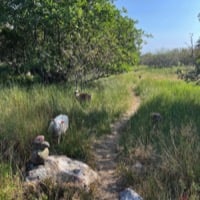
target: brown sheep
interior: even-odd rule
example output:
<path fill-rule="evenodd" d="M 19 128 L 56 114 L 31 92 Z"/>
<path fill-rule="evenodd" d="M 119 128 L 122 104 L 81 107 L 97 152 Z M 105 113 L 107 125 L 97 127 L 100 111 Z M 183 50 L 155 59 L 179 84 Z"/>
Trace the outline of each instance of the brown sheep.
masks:
<path fill-rule="evenodd" d="M 79 93 L 79 92 L 77 89 L 75 92 L 75 96 L 78 101 L 81 102 L 87 102 L 91 101 L 91 95 L 87 93 Z"/>

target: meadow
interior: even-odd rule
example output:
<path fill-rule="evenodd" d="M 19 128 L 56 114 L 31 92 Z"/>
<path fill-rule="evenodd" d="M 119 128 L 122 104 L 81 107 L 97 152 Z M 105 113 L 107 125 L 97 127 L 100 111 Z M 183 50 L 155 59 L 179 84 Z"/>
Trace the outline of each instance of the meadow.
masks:
<path fill-rule="evenodd" d="M 145 198 L 149 200 L 158 199 L 163 199 L 167 200 L 172 199 L 188 199 L 195 200 L 199 199 L 200 193 L 200 147 L 199 143 L 200 135 L 199 136 L 200 128 L 200 105 L 199 101 L 200 97 L 200 92 L 199 87 L 192 83 L 186 83 L 181 80 L 177 80 L 173 73 L 173 70 L 163 69 L 165 70 L 147 70 L 144 74 L 143 78 L 135 89 L 135 93 L 141 97 L 142 101 L 141 105 L 138 111 L 130 120 L 123 133 L 120 141 L 122 148 L 121 157 L 122 161 L 119 170 L 123 177 L 123 183 L 127 186 L 131 186 Z M 157 124 L 153 123 L 150 116 L 151 112 L 157 112 L 161 114 L 162 118 Z"/>
<path fill-rule="evenodd" d="M 136 114 L 132 117 L 123 131 L 120 141 L 121 151 L 119 155 L 119 161 L 118 172 L 122 179 L 122 185 L 132 187 L 145 199 L 178 199 L 184 192 L 189 195 L 191 200 L 195 200 L 199 198 L 200 188 L 200 147 L 199 143 L 200 119 L 200 102 L 199 104 L 200 92 L 199 87 L 194 84 L 185 82 L 177 79 L 176 73 L 177 68 L 165 69 L 149 69 L 145 67 L 137 67 L 130 72 L 98 80 L 87 85 L 84 90 L 92 94 L 92 101 L 89 103 L 81 104 L 75 99 L 74 94 L 75 89 L 73 85 L 35 85 L 28 87 L 12 86 L 0 88 L 0 183 L 0 199 L 23 199 L 22 175 L 24 166 L 30 155 L 31 144 L 34 137 L 39 134 L 44 134 L 47 140 L 50 141 L 50 137 L 47 133 L 48 124 L 51 118 L 61 113 L 69 115 L 70 127 L 64 140 L 59 146 L 52 144 L 50 149 L 51 153 L 62 154 L 85 162 L 95 168 L 93 158 L 92 145 L 93 139 L 98 139 L 101 135 L 110 133 L 110 124 L 122 115 L 130 106 L 133 92 L 141 98 L 141 105 Z M 162 119 L 154 128 L 150 118 L 150 112 L 158 112 L 162 115 Z M 47 199 L 46 194 L 42 194 L 39 199 Z M 134 167 L 136 163 L 140 163 L 140 169 Z"/>
<path fill-rule="evenodd" d="M 23 199 L 23 193 L 21 179 L 23 175 L 23 171 L 26 161 L 30 158 L 31 144 L 36 135 L 43 134 L 47 140 L 51 142 L 51 137 L 47 134 L 48 125 L 51 119 L 61 113 L 69 115 L 69 128 L 63 142 L 59 145 L 51 145 L 50 150 L 51 154 L 67 155 L 72 158 L 80 160 L 85 162 L 92 166 L 94 165 L 92 151 L 92 143 L 93 139 L 110 132 L 110 124 L 124 112 L 126 111 L 131 101 L 132 96 L 131 91 L 135 81 L 133 73 L 124 75 L 120 75 L 107 78 L 92 83 L 83 89 L 92 95 L 92 102 L 81 104 L 75 99 L 74 93 L 75 89 L 74 85 L 51 85 L 47 86 L 41 85 L 36 85 L 29 87 L 12 86 L 0 88 L 0 116 L 1 120 L 0 133 L 0 182 L 0 199 Z"/>

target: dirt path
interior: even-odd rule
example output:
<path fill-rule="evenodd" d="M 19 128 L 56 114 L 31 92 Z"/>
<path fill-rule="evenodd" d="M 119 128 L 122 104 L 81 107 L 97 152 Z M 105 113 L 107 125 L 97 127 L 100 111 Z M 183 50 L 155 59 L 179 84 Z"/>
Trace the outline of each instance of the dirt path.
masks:
<path fill-rule="evenodd" d="M 100 178 L 100 182 L 97 194 L 98 195 L 94 198 L 97 200 L 114 200 L 118 199 L 119 188 L 118 183 L 119 177 L 118 177 L 116 172 L 117 168 L 117 163 L 116 158 L 118 154 L 118 142 L 120 134 L 120 130 L 124 127 L 131 116 L 135 113 L 138 108 L 140 104 L 140 100 L 137 96 L 133 96 L 133 101 L 130 108 L 121 118 L 111 125 L 111 134 L 107 135 L 104 136 L 94 143 L 94 152 L 95 156 L 96 164 Z"/>

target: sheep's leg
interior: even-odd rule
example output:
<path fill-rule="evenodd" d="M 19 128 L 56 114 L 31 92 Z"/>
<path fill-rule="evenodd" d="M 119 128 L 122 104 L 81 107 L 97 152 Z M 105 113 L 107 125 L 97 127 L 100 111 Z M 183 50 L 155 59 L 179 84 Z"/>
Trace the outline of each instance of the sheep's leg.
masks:
<path fill-rule="evenodd" d="M 58 136 L 58 144 L 60 144 L 60 138 L 62 137 Z"/>

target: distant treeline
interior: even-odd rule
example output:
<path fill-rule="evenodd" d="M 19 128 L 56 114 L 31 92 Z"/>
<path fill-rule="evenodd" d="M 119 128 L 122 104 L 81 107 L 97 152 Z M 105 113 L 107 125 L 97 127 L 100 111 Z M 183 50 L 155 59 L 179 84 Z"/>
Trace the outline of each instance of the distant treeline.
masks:
<path fill-rule="evenodd" d="M 125 11 L 121 11 L 116 8 L 111 0 L 72 0 L 68 1 L 64 0 L 31 0 L 27 1 L 11 0 L 2 0 L 0 6 L 0 62 L 5 64 L 0 65 L 0 79 L 11 80 L 24 80 L 45 82 L 47 83 L 64 81 L 68 81 L 72 76 L 78 79 L 81 77 L 87 77 L 87 79 L 94 79 L 126 70 L 123 66 L 138 64 L 139 59 L 139 53 L 143 42 L 142 38 L 144 34 L 142 30 L 136 28 L 136 22 L 125 15 Z"/>
<path fill-rule="evenodd" d="M 195 55 L 190 48 L 184 48 L 180 49 L 176 49 L 165 51 L 160 51 L 156 53 L 147 53 L 141 56 L 141 61 L 140 61 L 142 65 L 147 65 L 153 67 L 158 67 L 162 68 L 162 67 L 181 66 L 191 66 L 195 64 Z"/>

